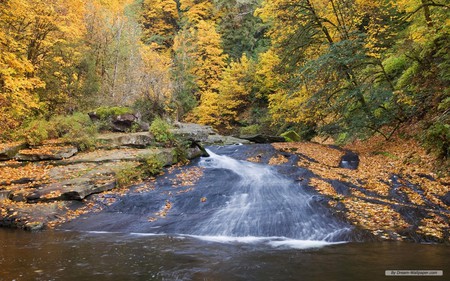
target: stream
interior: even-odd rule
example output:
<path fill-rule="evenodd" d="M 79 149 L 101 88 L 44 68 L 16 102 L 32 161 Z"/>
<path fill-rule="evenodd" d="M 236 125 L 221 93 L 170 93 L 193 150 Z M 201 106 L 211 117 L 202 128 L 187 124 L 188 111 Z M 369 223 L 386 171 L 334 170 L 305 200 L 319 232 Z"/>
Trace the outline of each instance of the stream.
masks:
<path fill-rule="evenodd" d="M 33 233 L 0 229 L 0 280 L 257 280 L 370 280 L 397 279 L 385 276 L 385 270 L 444 270 L 450 267 L 448 246 L 441 244 L 418 244 L 403 242 L 375 242 L 366 234 L 356 229 L 329 211 L 322 198 L 297 179 L 310 177 L 310 171 L 289 165 L 297 160 L 288 155 L 288 163 L 282 167 L 278 167 L 244 161 L 250 155 L 255 155 L 255 149 L 269 149 L 261 146 L 229 146 L 225 147 L 211 147 L 209 151 L 210 156 L 193 161 L 187 166 L 179 168 L 171 174 L 158 178 L 154 187 L 141 193 L 131 192 L 103 211 L 84 216 L 69 223 L 56 230 Z M 204 174 L 192 187 L 174 186 L 176 175 L 191 168 L 200 168 Z M 435 281 L 444 277 L 432 277 Z"/>

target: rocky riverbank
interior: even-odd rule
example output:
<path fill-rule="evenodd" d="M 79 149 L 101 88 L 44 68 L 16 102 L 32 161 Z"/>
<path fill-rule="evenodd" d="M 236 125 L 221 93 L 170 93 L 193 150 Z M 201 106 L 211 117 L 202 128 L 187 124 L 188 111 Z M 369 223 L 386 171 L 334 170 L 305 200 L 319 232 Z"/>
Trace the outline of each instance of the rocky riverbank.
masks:
<path fill-rule="evenodd" d="M 109 133 L 98 135 L 96 149 L 85 152 L 79 152 L 77 148 L 61 140 L 53 140 L 47 141 L 42 145 L 34 147 L 28 147 L 23 143 L 1 144 L 0 152 L 0 226 L 5 227 L 23 228 L 32 231 L 54 226 L 71 219 L 81 214 L 92 210 L 95 201 L 101 200 L 105 206 L 113 202 L 121 192 L 126 192 L 128 185 L 135 183 L 138 179 L 133 172 L 140 169 L 143 163 L 168 167 L 205 154 L 202 145 L 215 144 L 228 144 L 248 143 L 248 141 L 218 134 L 209 127 L 192 124 L 183 124 L 179 123 L 171 132 L 175 137 L 187 144 L 180 152 L 180 147 L 166 147 L 156 142 L 154 137 L 149 132 L 127 133 Z M 157 167 L 150 167 L 156 171 Z"/>

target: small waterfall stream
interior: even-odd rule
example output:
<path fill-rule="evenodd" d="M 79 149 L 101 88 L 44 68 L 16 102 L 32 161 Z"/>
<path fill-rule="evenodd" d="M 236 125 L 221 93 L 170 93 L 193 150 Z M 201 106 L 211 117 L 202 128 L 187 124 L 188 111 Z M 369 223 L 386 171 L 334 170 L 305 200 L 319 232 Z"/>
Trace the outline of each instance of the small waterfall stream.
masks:
<path fill-rule="evenodd" d="M 242 161 L 208 151 L 210 157 L 201 159 L 199 165 L 207 169 L 217 169 L 228 170 L 238 176 L 237 180 L 225 181 L 217 180 L 217 184 L 214 188 L 226 190 L 227 198 L 224 205 L 216 210 L 208 217 L 193 227 L 193 234 L 208 240 L 219 241 L 237 241 L 270 240 L 273 245 L 292 244 L 296 240 L 302 244 L 309 244 L 313 241 L 327 242 L 339 241 L 350 229 L 347 225 L 332 218 L 325 208 L 314 202 L 314 195 L 310 194 L 298 183 L 280 174 L 271 166 Z M 310 241 L 304 243 L 299 241 Z"/>
<path fill-rule="evenodd" d="M 290 170 L 284 174 L 280 173 L 278 168 L 269 165 L 240 160 L 256 153 L 255 148 L 265 152 L 271 147 L 249 146 L 233 146 L 235 147 L 213 148 L 208 151 L 211 157 L 205 157 L 195 161 L 188 166 L 179 168 L 176 172 L 158 178 L 154 188 L 143 193 L 130 193 L 99 213 L 94 213 L 64 225 L 63 229 L 94 232 L 110 232 L 129 233 L 135 235 L 165 235 L 194 237 L 199 239 L 218 242 L 261 243 L 275 247 L 305 248 L 318 247 L 332 243 L 339 243 L 343 241 L 352 241 L 353 228 L 343 221 L 335 217 L 321 201 L 322 197 L 312 192 L 311 187 L 307 186 L 306 181 L 296 181 L 297 173 L 303 170 L 295 166 L 285 166 Z M 197 166 L 203 168 L 203 176 L 192 186 L 174 186 L 173 181 L 177 173 L 181 173 Z M 165 210 L 165 215 L 161 216 L 161 210 Z M 185 190 L 189 192 L 179 192 Z"/>

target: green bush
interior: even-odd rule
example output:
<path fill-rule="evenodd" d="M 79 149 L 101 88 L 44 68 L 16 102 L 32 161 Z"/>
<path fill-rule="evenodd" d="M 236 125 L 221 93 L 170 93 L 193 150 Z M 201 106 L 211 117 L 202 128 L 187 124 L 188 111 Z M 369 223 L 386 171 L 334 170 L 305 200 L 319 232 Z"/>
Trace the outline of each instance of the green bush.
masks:
<path fill-rule="evenodd" d="M 28 145 L 32 145 L 33 146 L 42 144 L 44 141 L 50 138 L 48 130 L 49 126 L 49 122 L 43 119 L 35 119 L 37 120 L 33 120 L 25 125 L 22 129 L 21 128 L 17 134 L 17 138 L 24 140 Z"/>
<path fill-rule="evenodd" d="M 97 130 L 96 126 L 93 124 L 88 115 L 81 113 L 77 113 L 67 116 L 54 116 L 48 121 L 44 119 L 37 119 L 30 122 L 19 131 L 18 138 L 25 140 L 30 145 L 41 145 L 45 140 L 53 138 L 61 138 L 70 143 L 74 144 L 81 150 L 86 150 L 95 146 Z"/>
<path fill-rule="evenodd" d="M 150 129 L 150 131 L 153 135 L 156 141 L 164 144 L 168 144 L 172 142 L 174 139 L 174 135 L 170 132 L 171 126 L 166 122 L 160 118 L 158 117 L 159 118 L 155 118 L 151 124 Z"/>
<path fill-rule="evenodd" d="M 51 137 L 57 137 L 62 138 L 66 141 L 71 143 L 77 146 L 81 151 L 88 150 L 95 147 L 96 142 L 97 128 L 90 119 L 88 115 L 83 113 L 78 112 L 68 116 L 56 116 L 49 120 L 49 125 L 56 131 L 57 135 Z"/>
<path fill-rule="evenodd" d="M 261 126 L 257 124 L 254 124 L 252 125 L 240 128 L 240 135 L 242 136 L 249 135 L 253 135 L 258 134 L 261 130 Z"/>
<path fill-rule="evenodd" d="M 121 187 L 129 186 L 131 184 L 135 181 L 141 180 L 143 175 L 142 176 L 142 172 L 135 164 L 129 163 L 128 164 L 115 171 L 115 174 L 118 186 Z"/>
<path fill-rule="evenodd" d="M 426 130 L 423 138 L 423 142 L 426 147 L 430 150 L 434 152 L 437 156 L 443 159 L 450 159 L 450 125 L 446 123 L 437 122 L 431 126 Z"/>
<path fill-rule="evenodd" d="M 95 110 L 94 111 L 100 119 L 101 120 L 107 120 L 108 118 L 117 116 L 125 114 L 133 113 L 133 111 L 131 108 L 125 107 L 106 107 L 102 106 L 104 107 L 100 107 Z"/>
<path fill-rule="evenodd" d="M 141 159 L 140 160 L 141 164 L 137 168 L 141 171 L 143 177 L 150 177 L 156 175 L 157 175 L 162 172 L 164 166 L 164 162 L 161 158 L 157 156 L 151 155 L 152 156 L 145 157 Z"/>

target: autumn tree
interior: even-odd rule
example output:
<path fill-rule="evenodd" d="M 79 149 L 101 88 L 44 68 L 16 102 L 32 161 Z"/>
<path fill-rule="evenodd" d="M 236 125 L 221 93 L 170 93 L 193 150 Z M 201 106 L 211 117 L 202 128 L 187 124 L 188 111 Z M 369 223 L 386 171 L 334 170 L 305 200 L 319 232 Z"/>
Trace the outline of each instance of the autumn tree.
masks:
<path fill-rule="evenodd" d="M 222 125 L 231 130 L 233 124 L 237 124 L 240 120 L 240 116 L 249 106 L 251 101 L 250 97 L 252 89 L 253 79 L 253 62 L 248 59 L 244 54 L 240 60 L 241 61 L 231 62 L 230 64 L 223 72 L 218 89 L 219 93 L 219 99 L 218 104 Z"/>
<path fill-rule="evenodd" d="M 0 75 L 0 90 L 2 106 L 0 116 L 6 121 L 1 123 L 7 126 L 3 129 L 13 128 L 20 124 L 23 120 L 43 110 L 51 108 L 61 100 L 67 100 L 72 94 L 68 81 L 63 82 L 57 91 L 51 91 L 50 82 L 53 75 L 58 75 L 58 71 L 61 67 L 49 71 L 52 65 L 61 60 L 60 53 L 71 49 L 83 33 L 84 29 L 81 21 L 83 14 L 83 3 L 77 0 L 65 1 L 12 0 L 0 2 L 0 31 L 2 40 L 0 61 L 2 65 Z M 76 56 L 65 62 L 71 65 L 76 62 Z M 49 91 L 39 90 L 47 87 Z M 73 71 L 69 74 L 73 78 Z"/>
<path fill-rule="evenodd" d="M 180 1 L 170 0 L 145 0 L 142 4 L 141 23 L 143 27 L 143 35 L 142 39 L 146 44 L 155 43 L 164 48 L 170 48 L 173 44 L 174 37 L 179 29 L 180 21 Z"/>

